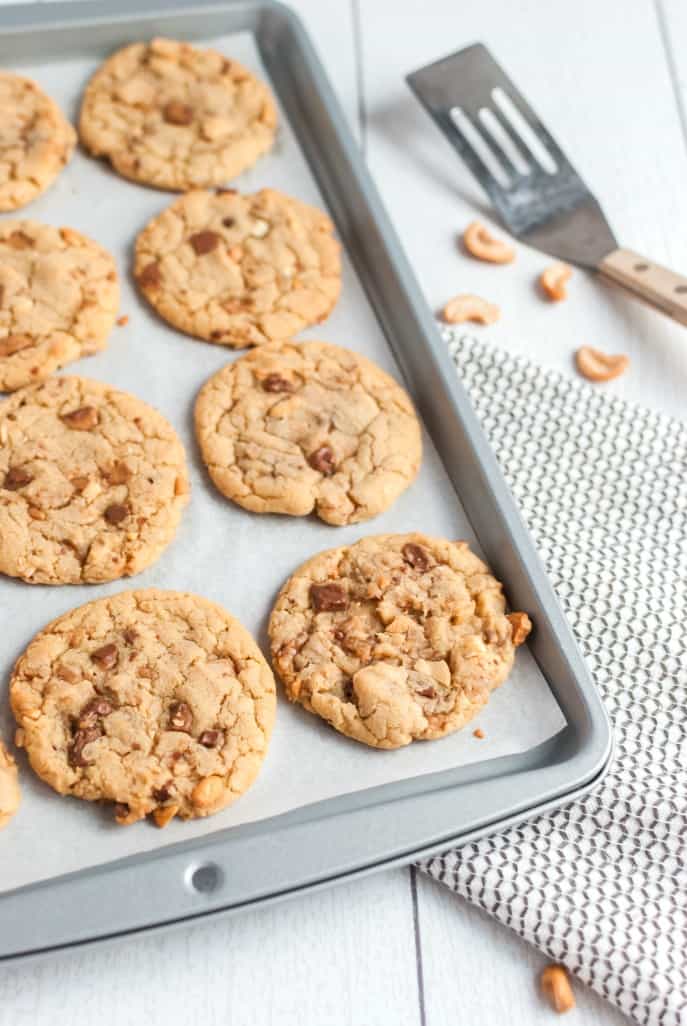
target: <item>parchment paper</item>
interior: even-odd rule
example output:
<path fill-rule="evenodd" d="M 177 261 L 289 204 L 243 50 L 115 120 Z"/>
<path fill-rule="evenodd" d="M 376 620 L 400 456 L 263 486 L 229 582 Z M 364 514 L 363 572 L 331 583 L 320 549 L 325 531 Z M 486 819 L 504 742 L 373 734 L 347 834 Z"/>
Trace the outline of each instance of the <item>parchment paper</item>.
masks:
<path fill-rule="evenodd" d="M 115 254 L 122 279 L 121 311 L 131 317 L 127 327 L 114 327 L 107 351 L 64 368 L 132 392 L 164 412 L 187 445 L 193 493 L 176 539 L 155 566 L 136 578 L 101 586 L 36 587 L 0 577 L 0 732 L 9 743 L 14 733 L 6 693 L 12 663 L 43 625 L 76 605 L 129 588 L 153 586 L 197 592 L 224 605 L 252 631 L 267 652 L 265 628 L 272 602 L 284 579 L 305 559 L 321 549 L 352 542 L 367 534 L 420 530 L 433 535 L 475 539 L 430 439 L 425 436 L 423 465 L 417 481 L 388 512 L 365 524 L 344 528 L 330 527 L 315 519 L 251 515 L 222 497 L 210 484 L 198 455 L 192 431 L 192 407 L 198 389 L 207 378 L 235 356 L 229 350 L 191 339 L 167 327 L 138 296 L 130 279 L 130 257 L 136 233 L 175 197 L 122 180 L 105 165 L 78 152 L 53 189 L 18 216 L 71 226 L 94 237 Z M 113 824 L 111 810 L 57 795 L 32 773 L 23 753 L 18 753 L 23 797 L 20 813 L 0 836 L 0 891 L 250 821 L 260 820 L 325 798 L 525 750 L 551 737 L 565 725 L 561 712 L 531 656 L 521 649 L 510 680 L 496 692 L 476 723 L 485 733 L 484 741 L 473 738 L 473 727 L 436 742 L 418 743 L 394 752 L 378 752 L 344 738 L 280 695 L 273 741 L 258 781 L 231 809 L 203 821 L 173 823 L 162 832 L 147 822 L 124 828 Z M 317 337 L 361 351 L 398 377 L 399 373 L 350 263 L 344 258 L 343 296 L 329 321 L 302 337 Z M 243 192 L 273 185 L 317 205 L 323 202 L 283 114 L 276 149 L 236 183 Z M 99 61 L 79 60 L 16 69 L 36 79 L 75 121 L 82 88 Z M 267 78 L 252 37 L 247 34 L 206 41 Z"/>

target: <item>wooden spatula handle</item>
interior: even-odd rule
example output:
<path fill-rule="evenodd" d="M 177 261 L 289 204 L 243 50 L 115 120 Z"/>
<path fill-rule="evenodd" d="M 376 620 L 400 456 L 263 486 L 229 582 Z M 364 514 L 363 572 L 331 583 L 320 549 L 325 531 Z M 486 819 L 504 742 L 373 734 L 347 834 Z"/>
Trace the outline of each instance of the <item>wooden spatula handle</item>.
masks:
<path fill-rule="evenodd" d="M 671 317 L 683 325 L 687 325 L 687 278 L 651 261 L 632 251 L 624 249 L 617 249 L 607 256 L 598 267 L 599 273 Z"/>

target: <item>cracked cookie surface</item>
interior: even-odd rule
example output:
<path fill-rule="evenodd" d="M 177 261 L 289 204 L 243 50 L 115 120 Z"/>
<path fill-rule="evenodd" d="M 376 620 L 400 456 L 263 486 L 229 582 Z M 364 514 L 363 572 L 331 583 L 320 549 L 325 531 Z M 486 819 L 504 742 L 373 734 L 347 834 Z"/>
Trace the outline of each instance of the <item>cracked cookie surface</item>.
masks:
<path fill-rule="evenodd" d="M 51 584 L 103 582 L 138 573 L 156 560 L 174 536 L 189 490 L 184 447 L 166 418 L 138 398 L 96 381 L 78 377 L 54 377 L 40 385 L 21 390 L 0 403 L 0 572 L 34 583 Z"/>
<path fill-rule="evenodd" d="M 20 791 L 18 779 L 18 773 L 15 761 L 0 739 L 0 829 L 4 828 L 18 809 L 20 802 Z"/>
<path fill-rule="evenodd" d="M 266 753 L 275 715 L 276 703 L 274 677 L 252 636 L 222 607 L 196 595 L 147 589 L 127 592 L 88 603 L 56 619 L 35 637 L 14 667 L 10 685 L 10 701 L 18 724 L 17 743 L 26 749 L 33 770 L 59 793 L 116 803 L 115 815 L 119 823 L 131 823 L 150 813 L 161 827 L 177 814 L 183 819 L 207 816 L 230 804 L 252 785 Z"/>
<path fill-rule="evenodd" d="M 335 525 L 354 523 L 373 517 L 390 506 L 415 477 L 420 466 L 422 444 L 419 424 L 409 396 L 393 379 L 365 357 L 322 341 L 264 345 L 223 368 L 202 387 L 195 405 L 195 424 L 202 457 L 218 490 L 244 508 L 257 513 L 280 513 L 302 516 L 315 512 L 322 520 Z"/>
<path fill-rule="evenodd" d="M 119 300 L 119 286 L 115 262 L 111 255 L 97 243 L 70 228 L 61 228 L 26 220 L 0 221 L 0 390 L 9 391 L 41 381 L 63 365 L 104 348 L 116 317 Z"/>
<path fill-rule="evenodd" d="M 486 705 L 491 691 L 505 681 L 513 664 L 516 647 L 526 639 L 532 625 L 525 613 L 506 614 L 502 587 L 464 541 L 452 542 L 417 534 L 367 537 L 352 545 L 323 552 L 306 562 L 283 586 L 271 615 L 269 626 L 273 661 L 290 700 L 296 701 L 351 738 L 376 748 L 395 749 L 416 740 L 438 739 L 463 727 Z"/>
<path fill-rule="evenodd" d="M 191 191 L 176 201 L 148 224 L 137 238 L 134 270 L 139 289 L 159 314 L 177 329 L 205 340 L 238 349 L 290 338 L 308 326 L 326 319 L 340 293 L 340 245 L 334 237 L 332 222 L 322 211 L 270 188 L 248 196 L 230 191 Z"/>
<path fill-rule="evenodd" d="M 269 88 L 235 61 L 211 49 L 199 49 L 170 39 L 158 38 L 146 43 L 135 43 L 113 54 L 95 73 L 85 91 L 79 121 L 80 142 L 95 156 L 108 158 L 115 170 L 125 177 L 163 189 L 176 190 L 222 185 L 236 177 L 272 147 L 277 123 L 276 108 Z"/>
<path fill-rule="evenodd" d="M 47 189 L 70 159 L 76 142 L 76 134 L 72 126 L 65 118 L 56 103 L 31 79 L 0 70 L 0 211 L 11 211 L 26 205 Z"/>

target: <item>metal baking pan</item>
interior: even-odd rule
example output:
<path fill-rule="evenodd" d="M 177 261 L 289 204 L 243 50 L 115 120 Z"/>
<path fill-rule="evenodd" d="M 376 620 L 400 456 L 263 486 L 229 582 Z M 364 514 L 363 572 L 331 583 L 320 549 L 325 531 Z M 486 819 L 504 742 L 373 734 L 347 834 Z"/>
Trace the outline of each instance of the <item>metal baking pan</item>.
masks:
<path fill-rule="evenodd" d="M 483 550 L 495 573 L 505 582 L 513 606 L 529 610 L 537 627 L 529 646 L 565 717 L 567 726 L 552 739 L 523 754 L 494 759 L 324 801 L 281 815 L 5 892 L 0 897 L 0 964 L 261 905 L 374 870 L 410 861 L 560 805 L 594 787 L 608 766 L 612 739 L 606 715 L 530 539 L 363 162 L 317 56 L 301 24 L 288 8 L 265 0 L 218 0 L 204 4 L 183 0 L 149 0 L 143 12 L 137 0 L 98 1 L 8 7 L 0 10 L 0 61 L 4 65 L 88 55 L 97 59 L 129 41 L 160 35 L 189 39 L 252 31 L 271 80 L 386 337 Z"/>

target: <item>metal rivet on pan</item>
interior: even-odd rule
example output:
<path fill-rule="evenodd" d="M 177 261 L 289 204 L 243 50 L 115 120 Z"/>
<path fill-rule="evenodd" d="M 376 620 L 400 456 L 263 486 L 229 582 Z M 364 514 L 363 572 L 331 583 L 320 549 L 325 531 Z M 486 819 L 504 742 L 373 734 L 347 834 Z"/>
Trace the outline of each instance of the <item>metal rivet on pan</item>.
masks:
<path fill-rule="evenodd" d="M 207 863 L 196 866 L 192 866 L 187 869 L 185 876 L 187 886 L 193 891 L 199 893 L 208 894 L 218 890 L 223 881 L 223 873 L 221 869 L 218 865 L 211 863 Z"/>

